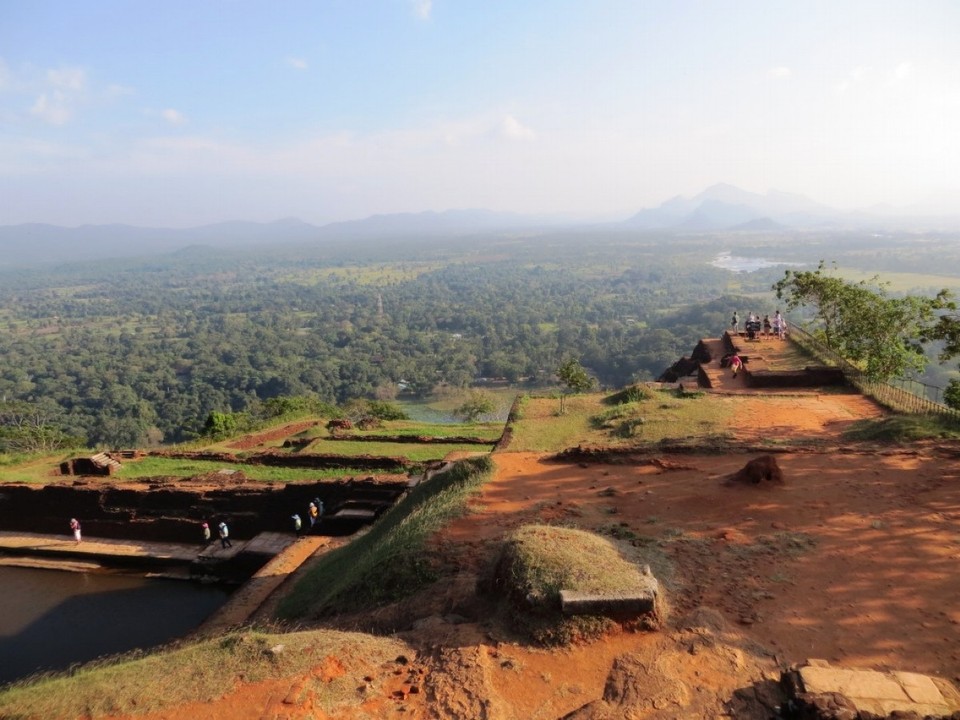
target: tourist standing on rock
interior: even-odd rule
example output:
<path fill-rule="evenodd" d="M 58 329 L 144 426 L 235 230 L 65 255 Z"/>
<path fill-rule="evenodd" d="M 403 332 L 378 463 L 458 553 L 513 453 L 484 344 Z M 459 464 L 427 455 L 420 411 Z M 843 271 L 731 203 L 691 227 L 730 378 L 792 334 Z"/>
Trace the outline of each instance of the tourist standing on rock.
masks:
<path fill-rule="evenodd" d="M 772 326 L 771 321 L 769 315 L 765 315 L 763 319 L 763 335 L 766 336 L 770 335 L 772 330 Z"/>
<path fill-rule="evenodd" d="M 203 521 L 202 526 L 202 533 L 205 547 L 210 544 L 211 538 L 211 531 L 208 523 Z"/>
<path fill-rule="evenodd" d="M 299 514 L 293 514 L 291 518 L 293 522 L 294 530 L 298 540 L 301 536 L 302 522 Z"/>
<path fill-rule="evenodd" d="M 69 526 L 72 532 L 74 539 L 78 545 L 81 541 L 81 526 L 79 522 L 76 518 L 71 518 Z"/>
<path fill-rule="evenodd" d="M 783 323 L 783 319 L 781 315 L 779 310 L 777 310 L 774 317 L 772 321 L 773 333 L 778 339 L 782 338 Z"/>
<path fill-rule="evenodd" d="M 731 328 L 734 334 L 739 335 L 739 322 L 740 324 L 738 312 L 735 310 L 733 313 L 731 323 Z"/>
<path fill-rule="evenodd" d="M 221 541 L 222 548 L 232 547 L 232 543 L 229 537 L 229 529 L 227 525 L 224 521 L 221 521 L 218 526 L 219 534 Z"/>
<path fill-rule="evenodd" d="M 319 512 L 317 507 L 315 503 L 311 502 L 308 507 L 308 517 L 311 530 L 316 523 L 319 516 Z"/>

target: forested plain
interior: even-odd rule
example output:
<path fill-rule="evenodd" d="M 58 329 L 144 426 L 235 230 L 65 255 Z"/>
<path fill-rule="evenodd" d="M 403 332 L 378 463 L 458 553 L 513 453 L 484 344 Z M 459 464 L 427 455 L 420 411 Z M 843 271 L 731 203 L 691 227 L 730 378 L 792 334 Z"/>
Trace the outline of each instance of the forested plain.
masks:
<path fill-rule="evenodd" d="M 72 438 L 92 447 L 140 446 L 188 441 L 202 434 L 210 413 L 249 411 L 276 397 L 308 397 L 338 405 L 357 398 L 423 397 L 495 382 L 521 388 L 546 388 L 556 384 L 555 371 L 564 360 L 576 358 L 603 386 L 616 387 L 657 376 L 703 337 L 721 334 L 732 311 L 772 313 L 776 302 L 770 287 L 784 274 L 782 265 L 739 274 L 710 264 L 721 251 L 748 258 L 815 265 L 821 259 L 834 260 L 851 271 L 896 275 L 903 291 L 934 292 L 960 272 L 960 253 L 956 236 L 883 236 L 852 233 L 672 235 L 587 230 L 436 239 L 394 238 L 227 251 L 196 246 L 161 256 L 60 265 L 53 262 L 0 273 L 0 401 L 35 407 Z"/>

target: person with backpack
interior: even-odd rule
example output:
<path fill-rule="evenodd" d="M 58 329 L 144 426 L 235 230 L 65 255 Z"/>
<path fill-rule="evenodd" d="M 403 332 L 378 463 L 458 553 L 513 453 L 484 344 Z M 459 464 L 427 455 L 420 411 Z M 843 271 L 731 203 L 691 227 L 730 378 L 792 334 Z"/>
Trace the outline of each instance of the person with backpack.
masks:
<path fill-rule="evenodd" d="M 229 537 L 229 529 L 227 525 L 224 521 L 221 521 L 218 526 L 219 534 L 221 541 L 222 548 L 227 548 L 232 547 L 232 543 Z"/>

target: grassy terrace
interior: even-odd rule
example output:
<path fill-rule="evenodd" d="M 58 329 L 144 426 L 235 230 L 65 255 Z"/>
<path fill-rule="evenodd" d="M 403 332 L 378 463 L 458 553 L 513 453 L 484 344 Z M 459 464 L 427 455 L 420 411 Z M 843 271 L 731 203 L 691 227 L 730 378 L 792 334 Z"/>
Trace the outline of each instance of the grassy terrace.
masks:
<path fill-rule="evenodd" d="M 601 394 L 580 395 L 567 398 L 565 415 L 558 415 L 559 400 L 555 398 L 528 398 L 524 403 L 521 418 L 514 426 L 510 450 L 548 452 L 578 445 L 602 445 L 610 447 L 624 447 L 657 442 L 666 438 L 717 437 L 726 435 L 726 429 L 736 410 L 736 401 L 730 398 L 706 393 L 689 393 L 681 395 L 672 390 L 654 390 L 643 400 L 612 404 L 603 401 L 609 396 Z"/>
<path fill-rule="evenodd" d="M 189 477 L 218 472 L 223 470 L 240 471 L 247 479 L 271 482 L 287 482 L 370 475 L 370 470 L 354 469 L 332 469 L 290 468 L 196 460 L 148 457 L 135 461 L 125 462 L 121 470 L 114 475 L 115 479 L 131 481 L 151 477 L 166 476 Z"/>
<path fill-rule="evenodd" d="M 111 477 L 117 481 L 133 481 L 150 477 L 189 477 L 225 471 L 240 471 L 247 479 L 269 482 L 285 482 L 371 475 L 371 470 L 354 468 L 332 469 L 288 468 L 245 464 L 242 459 L 247 455 L 262 451 L 333 455 L 346 457 L 369 456 L 404 458 L 411 463 L 437 462 L 452 453 L 482 453 L 490 451 L 503 432 L 503 423 L 452 424 L 405 421 L 388 421 L 380 428 L 368 431 L 352 430 L 350 434 L 362 437 L 386 435 L 435 438 L 462 437 L 478 438 L 489 441 L 489 445 L 451 442 L 416 443 L 412 442 L 382 442 L 367 440 L 334 440 L 322 424 L 285 437 L 274 437 L 250 449 L 234 448 L 236 438 L 205 444 L 197 442 L 181 448 L 196 451 L 206 450 L 236 455 L 238 462 L 229 462 L 149 457 L 123 462 L 123 467 Z M 38 456 L 0 455 L 0 482 L 21 482 L 41 484 L 56 481 L 58 464 L 71 458 L 94 454 L 94 449 L 79 448 Z M 282 447 L 286 439 L 312 439 L 308 447 L 300 449 Z"/>
<path fill-rule="evenodd" d="M 412 421 L 392 421 L 384 424 L 383 428 L 371 430 L 363 430 L 355 429 L 348 432 L 352 435 L 366 436 L 391 435 L 434 438 L 463 437 L 479 438 L 489 440 L 491 444 L 496 443 L 503 431 L 503 423 L 453 424 L 429 423 L 420 423 Z"/>
<path fill-rule="evenodd" d="M 443 443 L 420 444 L 360 441 L 328 441 L 316 441 L 310 445 L 306 452 L 324 454 L 350 456 L 367 455 L 405 458 L 413 462 L 424 462 L 440 460 L 453 452 L 465 452 L 472 453 L 492 451 L 493 441 L 490 446 L 471 444 Z"/>

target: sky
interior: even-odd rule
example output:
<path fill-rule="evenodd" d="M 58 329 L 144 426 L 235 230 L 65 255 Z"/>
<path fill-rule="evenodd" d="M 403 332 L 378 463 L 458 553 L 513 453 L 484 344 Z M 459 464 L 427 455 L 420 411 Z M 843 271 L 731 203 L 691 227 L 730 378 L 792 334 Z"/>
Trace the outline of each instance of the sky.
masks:
<path fill-rule="evenodd" d="M 65 225 L 117 223 L 161 227 L 185 227 L 232 220 L 265 222 L 292 217 L 318 224 L 388 213 L 472 208 L 586 219 L 621 219 L 679 195 L 690 197 L 720 181 L 753 192 L 788 191 L 843 210 L 881 205 L 960 213 L 960 2 L 950 1 L 825 0 L 132 0 L 0 0 L 0 225 L 39 222 Z"/>

